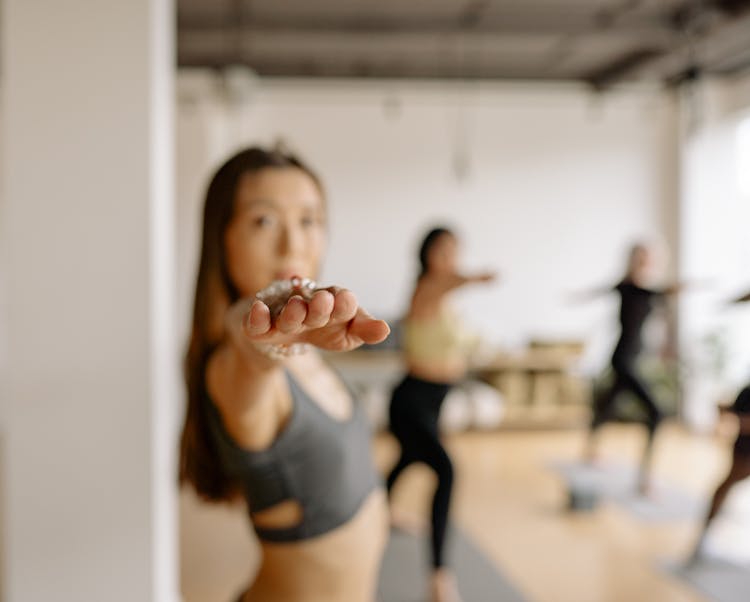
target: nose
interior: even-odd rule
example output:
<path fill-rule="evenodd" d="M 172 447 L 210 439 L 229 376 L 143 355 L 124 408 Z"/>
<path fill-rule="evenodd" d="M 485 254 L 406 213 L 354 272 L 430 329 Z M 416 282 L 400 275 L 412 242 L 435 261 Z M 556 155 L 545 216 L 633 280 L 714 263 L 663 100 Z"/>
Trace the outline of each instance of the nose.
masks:
<path fill-rule="evenodd" d="M 279 255 L 284 256 L 293 256 L 297 255 L 301 252 L 303 245 L 303 234 L 300 228 L 288 223 L 283 226 L 279 242 Z"/>

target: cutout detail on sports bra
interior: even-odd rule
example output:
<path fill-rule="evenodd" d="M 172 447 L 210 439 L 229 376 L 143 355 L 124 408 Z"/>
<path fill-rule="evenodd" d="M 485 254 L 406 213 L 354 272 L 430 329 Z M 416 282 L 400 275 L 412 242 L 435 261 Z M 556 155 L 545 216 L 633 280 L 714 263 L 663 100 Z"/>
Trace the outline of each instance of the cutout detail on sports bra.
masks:
<path fill-rule="evenodd" d="M 299 526 L 303 521 L 304 514 L 302 506 L 298 500 L 294 499 L 288 499 L 263 510 L 256 512 L 251 512 L 252 519 L 255 526 L 265 529 L 285 529 Z"/>

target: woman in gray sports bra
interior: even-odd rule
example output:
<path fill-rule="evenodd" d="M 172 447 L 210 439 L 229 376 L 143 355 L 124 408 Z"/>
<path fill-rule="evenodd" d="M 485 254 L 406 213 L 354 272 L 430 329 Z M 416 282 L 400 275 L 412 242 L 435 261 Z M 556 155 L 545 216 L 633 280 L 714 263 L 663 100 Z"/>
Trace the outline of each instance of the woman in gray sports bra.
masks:
<path fill-rule="evenodd" d="M 310 279 L 316 277 L 326 238 L 324 194 L 319 180 L 303 163 L 288 154 L 251 147 L 229 159 L 214 175 L 207 192 L 203 218 L 203 241 L 196 288 L 193 323 L 186 364 L 188 403 L 180 449 L 180 477 L 208 501 L 227 501 L 244 498 L 264 556 L 255 580 L 239 600 L 305 602 L 370 602 L 375 598 L 376 581 L 387 533 L 386 501 L 371 459 L 369 430 L 365 417 L 334 373 L 326 366 L 313 347 L 344 352 L 386 338 L 389 326 L 365 313 L 350 291 L 333 287 L 320 290 Z"/>

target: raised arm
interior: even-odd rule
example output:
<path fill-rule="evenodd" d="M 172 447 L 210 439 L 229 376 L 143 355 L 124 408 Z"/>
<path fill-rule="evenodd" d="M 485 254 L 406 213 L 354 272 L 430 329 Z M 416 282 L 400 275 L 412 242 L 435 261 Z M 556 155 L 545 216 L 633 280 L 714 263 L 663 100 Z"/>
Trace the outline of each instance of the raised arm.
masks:
<path fill-rule="evenodd" d="M 434 276 L 424 276 L 418 283 L 412 301 L 411 307 L 412 313 L 418 314 L 430 311 L 441 302 L 444 296 L 450 292 L 465 285 L 476 283 L 488 283 L 498 279 L 495 272 L 484 272 L 471 275 L 453 274 Z"/>
<path fill-rule="evenodd" d="M 694 291 L 709 288 L 713 283 L 713 281 L 709 279 L 704 279 L 702 280 L 693 280 L 676 282 L 664 288 L 662 292 L 668 295 L 676 295 L 688 291 Z"/>
<path fill-rule="evenodd" d="M 459 273 L 436 277 L 430 277 L 425 283 L 427 287 L 433 294 L 441 296 L 453 290 L 469 284 L 480 283 L 488 283 L 496 280 L 498 275 L 494 272 L 483 272 L 469 275 Z"/>
<path fill-rule="evenodd" d="M 702 278 L 692 278 L 688 280 L 675 282 L 661 290 L 662 293 L 669 295 L 674 295 L 686 292 L 704 291 L 710 289 L 716 285 L 716 279 L 709 277 Z"/>
<path fill-rule="evenodd" d="M 567 295 L 567 300 L 571 303 L 579 303 L 591 301 L 595 299 L 609 294 L 613 292 L 614 288 L 615 287 L 610 286 L 572 292 Z"/>
<path fill-rule="evenodd" d="M 359 305 L 354 294 L 349 290 L 332 287 L 313 291 L 309 296 L 294 293 L 278 308 L 270 308 L 264 301 L 247 299 L 238 301 L 228 310 L 225 321 L 226 339 L 209 361 L 207 377 L 209 388 L 221 398 L 234 400 L 231 404 L 236 411 L 242 412 L 271 398 L 276 391 L 279 376 L 285 359 L 304 345 L 335 351 L 349 351 L 365 343 L 372 344 L 385 340 L 390 329 L 384 321 L 373 318 Z"/>

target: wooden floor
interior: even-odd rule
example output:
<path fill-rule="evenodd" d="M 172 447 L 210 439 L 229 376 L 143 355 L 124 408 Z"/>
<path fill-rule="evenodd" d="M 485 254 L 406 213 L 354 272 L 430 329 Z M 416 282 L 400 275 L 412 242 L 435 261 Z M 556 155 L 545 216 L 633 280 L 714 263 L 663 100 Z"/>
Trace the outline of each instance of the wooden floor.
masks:
<path fill-rule="evenodd" d="M 688 522 L 664 524 L 642 523 L 617 507 L 603 505 L 590 514 L 565 513 L 565 491 L 560 479 L 544 467 L 548 461 L 578 458 L 583 441 L 582 431 L 554 431 L 467 433 L 448 437 L 445 441 L 454 460 L 457 478 L 452 517 L 528 600 L 543 602 L 699 602 L 705 598 L 655 568 L 659 560 L 684 558 L 693 542 L 697 525 Z M 243 516 L 232 516 L 224 510 L 197 519 L 194 513 L 203 511 L 192 500 L 186 514 L 183 502 L 182 532 L 183 588 L 186 602 L 221 601 L 248 579 L 254 564 L 252 542 L 238 542 L 238 533 L 247 538 Z M 677 426 L 666 425 L 658 440 L 655 455 L 655 474 L 703 497 L 708 495 L 726 471 L 730 446 L 726 440 L 690 435 Z M 433 477 L 424 467 L 409 467 L 394 492 L 394 502 L 408 511 L 427 516 Z M 601 449 L 601 457 L 636 462 L 645 434 L 637 427 L 617 425 L 604 428 Z M 379 435 L 374 442 L 376 461 L 383 472 L 395 461 L 396 445 L 389 435 Z M 195 546 L 200 545 L 202 557 L 196 556 Z M 231 531 L 234 543 L 225 541 Z"/>
<path fill-rule="evenodd" d="M 544 468 L 546 461 L 578 458 L 583 440 L 580 431 L 508 432 L 463 434 L 447 438 L 447 445 L 454 460 L 458 482 L 453 510 L 456 523 L 468 533 L 525 596 L 540 602 L 617 602 L 622 601 L 691 602 L 705 599 L 655 568 L 660 559 L 683 559 L 694 541 L 695 523 L 651 524 L 640 522 L 618 508 L 605 504 L 592 513 L 572 514 L 564 511 L 566 495 L 561 479 Z M 657 443 L 654 473 L 699 495 L 709 495 L 727 467 L 727 443 L 689 435 L 676 426 L 666 426 Z M 637 427 L 617 425 L 605 428 L 601 444 L 602 457 L 636 462 L 645 436 Z M 394 492 L 394 502 L 411 511 L 427 515 L 425 503 L 434 484 L 428 471 L 416 466 Z M 375 444 L 379 466 L 389 466 L 397 452 L 390 438 L 381 436 Z"/>

